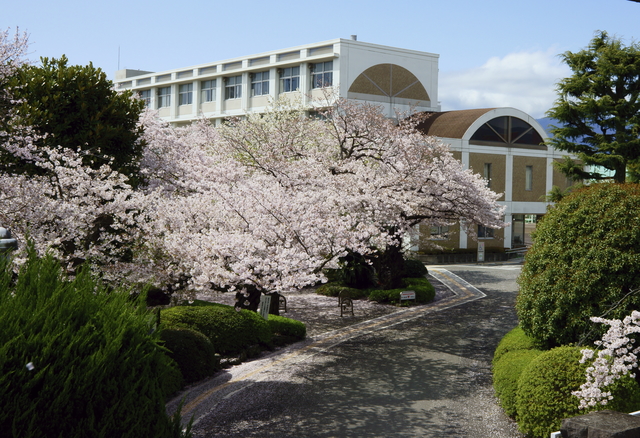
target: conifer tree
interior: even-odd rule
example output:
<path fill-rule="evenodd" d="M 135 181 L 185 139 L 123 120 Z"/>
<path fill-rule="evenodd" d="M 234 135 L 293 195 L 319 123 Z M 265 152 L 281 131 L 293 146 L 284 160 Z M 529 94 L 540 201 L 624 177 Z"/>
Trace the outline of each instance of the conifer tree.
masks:
<path fill-rule="evenodd" d="M 624 182 L 628 172 L 637 168 L 640 157 L 640 45 L 636 43 L 625 46 L 620 39 L 611 37 L 605 32 L 598 32 L 586 49 L 576 52 L 565 52 L 561 57 L 573 72 L 571 76 L 560 81 L 557 87 L 559 96 L 554 107 L 546 114 L 559 122 L 559 126 L 554 126 L 551 131 L 553 135 L 549 142 L 553 147 L 575 154 L 580 162 L 565 160 L 558 166 L 566 175 L 575 179 L 594 179 L 598 180 L 610 178 L 605 172 L 598 172 L 597 168 L 588 173 L 581 169 L 584 165 L 595 166 L 613 171 L 613 179 L 617 182 Z"/>

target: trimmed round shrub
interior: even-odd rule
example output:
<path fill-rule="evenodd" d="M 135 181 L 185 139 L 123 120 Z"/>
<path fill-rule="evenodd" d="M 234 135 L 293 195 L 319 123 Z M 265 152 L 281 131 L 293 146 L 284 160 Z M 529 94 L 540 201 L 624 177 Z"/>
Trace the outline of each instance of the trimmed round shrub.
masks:
<path fill-rule="evenodd" d="M 611 319 L 620 319 L 640 307 L 640 293 L 628 293 L 640 287 L 640 184 L 599 183 L 573 193 L 551 208 L 539 224 L 533 236 L 533 245 L 526 255 L 526 260 L 519 278 L 520 291 L 517 301 L 517 311 L 521 326 L 527 334 L 548 348 L 559 345 L 577 344 L 586 345 L 600 338 L 607 328 L 604 324 L 592 324 L 589 317 L 605 315 Z"/>
<path fill-rule="evenodd" d="M 270 314 L 267 322 L 273 334 L 276 335 L 298 339 L 300 340 L 306 338 L 306 328 L 305 324 L 299 321 L 281 316 Z"/>
<path fill-rule="evenodd" d="M 507 415 L 516 418 L 517 414 L 516 399 L 518 384 L 518 379 L 524 370 L 534 358 L 543 353 L 542 351 L 533 349 L 521 349 L 506 352 L 500 356 L 499 360 L 495 361 L 493 365 L 493 386 L 501 406 Z"/>
<path fill-rule="evenodd" d="M 31 249 L 28 261 L 22 267 L 14 284 L 10 270 L 0 261 L 0 398 L 0 435 L 11 437 L 174 437 L 182 436 L 179 416 L 170 419 L 165 412 L 165 396 L 182 376 L 159 344 L 159 332 L 155 329 L 155 319 L 141 300 L 132 300 L 128 292 L 116 288 L 108 290 L 85 269 L 81 269 L 72 281 L 65 278 L 58 262 L 49 256 L 39 260 Z"/>
<path fill-rule="evenodd" d="M 578 363 L 582 356 L 580 347 L 574 347 L 565 346 L 555 348 L 539 355 L 530 362 L 519 378 L 516 397 L 517 423 L 523 433 L 534 438 L 547 438 L 551 432 L 559 430 L 562 419 L 585 414 L 591 411 L 586 409 L 579 409 L 579 399 L 570 393 L 579 389 L 580 385 L 586 381 L 585 373 L 588 363 Z M 605 408 L 622 412 L 630 412 L 636 409 L 640 402 L 640 389 L 634 380 L 628 377 L 618 381 L 611 389 L 614 399 L 607 404 Z M 599 410 L 603 406 L 598 406 L 590 410 Z"/>
<path fill-rule="evenodd" d="M 386 290 L 376 289 L 369 291 L 369 300 L 381 303 L 389 303 L 393 304 L 400 303 L 400 295 L 402 291 L 413 290 L 416 294 L 416 303 L 426 303 L 432 301 L 435 296 L 435 289 L 427 279 L 423 277 L 418 278 L 403 278 L 404 288 Z"/>
<path fill-rule="evenodd" d="M 171 368 L 164 376 L 161 383 L 163 393 L 166 399 L 168 399 L 174 395 L 184 387 L 185 380 L 179 366 L 175 360 L 171 359 Z"/>
<path fill-rule="evenodd" d="M 214 348 L 209 339 L 203 334 L 195 330 L 184 328 L 164 328 L 161 332 L 160 338 L 164 341 L 164 346 L 169 350 L 168 354 L 177 364 L 186 383 L 191 383 L 196 382 L 210 376 L 219 369 L 219 361 Z"/>
<path fill-rule="evenodd" d="M 521 327 L 517 326 L 505 335 L 501 340 L 494 353 L 493 361 L 494 365 L 505 353 L 520 350 L 530 350 L 537 349 L 534 340 L 525 334 Z"/>
<path fill-rule="evenodd" d="M 410 278 L 416 278 L 423 277 L 428 275 L 428 270 L 425 265 L 425 264 L 417 260 L 409 259 L 405 259 L 404 262 L 403 277 Z"/>
<path fill-rule="evenodd" d="M 267 322 L 258 313 L 247 310 L 237 311 L 231 306 L 214 303 L 209 306 L 178 306 L 162 310 L 161 322 L 168 328 L 188 328 L 200 332 L 209 338 L 216 352 L 225 355 L 239 353 L 250 346 L 258 344 L 270 345 L 272 338 L 272 334 Z"/>

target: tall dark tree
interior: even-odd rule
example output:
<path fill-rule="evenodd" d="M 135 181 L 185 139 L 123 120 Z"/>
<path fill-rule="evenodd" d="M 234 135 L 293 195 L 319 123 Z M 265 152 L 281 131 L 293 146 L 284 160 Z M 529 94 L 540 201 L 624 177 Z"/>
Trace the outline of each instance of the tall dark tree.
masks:
<path fill-rule="evenodd" d="M 22 100 L 16 110 L 17 120 L 21 125 L 33 127 L 36 133 L 45 136 L 37 141 L 39 145 L 54 146 L 82 150 L 84 164 L 96 169 L 105 164 L 110 164 L 112 168 L 128 176 L 133 185 L 139 184 L 139 162 L 142 154 L 141 131 L 136 125 L 144 106 L 143 102 L 132 98 L 130 92 L 117 92 L 102 70 L 94 67 L 91 63 L 87 66 L 70 66 L 65 55 L 58 59 L 41 58 L 41 65 L 24 65 L 16 72 L 13 90 L 15 97 Z M 0 161 L 16 172 L 41 172 L 43 171 L 9 155 L 2 156 L 0 150 Z"/>
<path fill-rule="evenodd" d="M 583 165 L 596 166 L 613 171 L 613 179 L 617 182 L 624 182 L 628 171 L 635 169 L 640 160 L 640 46 L 636 42 L 624 47 L 620 39 L 610 37 L 606 32 L 598 32 L 587 48 L 577 52 L 565 52 L 562 56 L 563 61 L 571 68 L 573 74 L 559 82 L 557 88 L 559 96 L 554 107 L 546 114 L 559 122 L 559 126 L 554 126 L 551 131 L 553 136 L 548 142 L 556 148 L 576 155 L 579 161 L 565 160 L 558 166 L 566 175 L 575 178 L 600 180 L 610 178 L 605 172 L 592 171 L 586 172 L 582 170 Z"/>

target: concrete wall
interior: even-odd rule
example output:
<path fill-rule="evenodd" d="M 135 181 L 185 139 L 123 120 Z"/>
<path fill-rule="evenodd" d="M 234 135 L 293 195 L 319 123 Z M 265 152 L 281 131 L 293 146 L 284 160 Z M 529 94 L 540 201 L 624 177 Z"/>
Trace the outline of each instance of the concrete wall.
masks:
<path fill-rule="evenodd" d="M 540 202 L 545 196 L 547 192 L 547 173 L 554 170 L 547 165 L 547 159 L 543 157 L 519 156 L 517 155 L 513 157 L 512 197 L 512 201 L 521 202 Z M 531 190 L 526 190 L 526 178 L 527 166 L 532 167 L 532 185 Z"/>
<path fill-rule="evenodd" d="M 211 119 L 221 119 L 229 115 L 242 115 L 248 112 L 260 112 L 266 109 L 269 96 L 273 101 L 279 97 L 279 69 L 300 66 L 300 90 L 303 104 L 311 104 L 311 98 L 322 98 L 326 95 L 322 90 L 312 89 L 310 63 L 333 61 L 333 83 L 331 89 L 346 98 L 350 83 L 366 69 L 377 64 L 389 63 L 398 65 L 408 70 L 419 79 L 432 99 L 431 106 L 421 110 L 440 110 L 437 105 L 438 67 L 438 56 L 430 53 L 402 49 L 343 39 L 336 39 L 327 41 L 205 64 L 156 73 L 142 71 L 124 70 L 116 72 L 115 85 L 122 89 L 130 89 L 134 91 L 152 89 L 155 96 L 155 84 L 172 85 L 172 108 L 169 112 L 161 109 L 160 116 L 175 124 L 197 119 L 201 113 Z M 270 71 L 269 95 L 251 99 L 249 72 Z M 243 91 L 240 103 L 224 100 L 224 77 L 243 75 Z M 179 84 L 185 84 L 185 78 L 193 83 L 194 102 L 192 109 L 178 108 Z M 217 79 L 216 103 L 200 104 L 201 81 Z M 389 102 L 378 102 L 374 98 L 371 102 L 382 103 L 390 115 L 396 106 L 401 110 L 409 110 L 414 101 L 398 98 Z M 157 109 L 157 101 L 152 99 L 151 106 Z M 367 102 L 371 96 L 361 96 Z"/>

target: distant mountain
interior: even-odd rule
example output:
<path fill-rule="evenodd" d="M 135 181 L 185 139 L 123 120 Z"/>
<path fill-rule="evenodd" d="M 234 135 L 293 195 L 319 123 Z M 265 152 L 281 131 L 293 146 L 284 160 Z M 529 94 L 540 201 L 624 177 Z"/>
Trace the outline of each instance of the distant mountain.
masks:
<path fill-rule="evenodd" d="M 542 126 L 542 128 L 546 131 L 547 135 L 552 136 L 550 129 L 551 125 L 555 125 L 556 126 L 559 124 L 558 121 L 553 119 L 549 117 L 544 117 L 546 118 L 536 119 L 538 123 Z"/>

